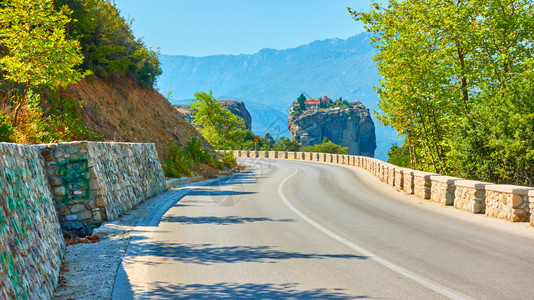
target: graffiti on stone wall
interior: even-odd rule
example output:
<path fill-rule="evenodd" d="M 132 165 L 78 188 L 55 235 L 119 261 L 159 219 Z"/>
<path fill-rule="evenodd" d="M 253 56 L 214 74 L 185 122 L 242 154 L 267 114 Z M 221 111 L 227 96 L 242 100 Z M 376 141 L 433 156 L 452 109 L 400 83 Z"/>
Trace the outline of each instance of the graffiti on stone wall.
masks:
<path fill-rule="evenodd" d="M 27 298 L 27 291 L 23 284 L 16 268 L 14 258 L 12 254 L 13 249 L 19 247 L 28 236 L 28 231 L 31 231 L 33 227 L 31 216 L 44 205 L 49 203 L 50 199 L 44 192 L 47 188 L 40 174 L 42 173 L 39 163 L 35 157 L 29 157 L 18 163 L 14 160 L 8 161 L 5 157 L 0 174 L 0 240 L 4 243 L 4 247 L 0 247 L 0 264 L 2 268 L 1 273 L 3 272 L 9 276 L 11 286 L 16 296 L 24 299 Z M 42 192 L 37 194 L 34 190 Z"/>
<path fill-rule="evenodd" d="M 73 200 L 90 199 L 90 185 L 88 161 L 86 158 L 79 158 L 67 160 L 54 164 L 58 168 L 56 173 L 62 182 L 62 186 L 64 190 L 63 202 L 68 203 Z"/>

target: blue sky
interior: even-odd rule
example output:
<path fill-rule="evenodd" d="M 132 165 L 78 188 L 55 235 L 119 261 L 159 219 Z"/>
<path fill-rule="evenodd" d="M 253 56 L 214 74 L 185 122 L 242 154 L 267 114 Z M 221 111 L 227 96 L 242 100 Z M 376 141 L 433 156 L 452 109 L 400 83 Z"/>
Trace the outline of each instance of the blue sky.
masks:
<path fill-rule="evenodd" d="M 317 40 L 337 37 L 344 39 L 363 31 L 363 26 L 353 20 L 347 10 L 347 6 L 356 9 L 369 9 L 371 0 L 232 0 L 115 0 L 117 6 L 125 18 L 134 20 L 133 25 L 134 34 L 138 37 L 143 37 L 146 44 L 154 49 L 159 48 L 162 54 L 201 56 L 220 54 L 252 54 L 263 48 L 286 49 L 302 45 Z"/>

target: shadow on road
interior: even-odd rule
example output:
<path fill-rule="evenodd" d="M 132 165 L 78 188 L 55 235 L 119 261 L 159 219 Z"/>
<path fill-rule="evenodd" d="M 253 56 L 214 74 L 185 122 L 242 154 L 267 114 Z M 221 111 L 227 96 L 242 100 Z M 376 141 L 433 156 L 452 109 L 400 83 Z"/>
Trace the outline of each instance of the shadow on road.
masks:
<path fill-rule="evenodd" d="M 225 186 L 232 185 L 253 184 L 262 180 L 265 176 L 256 174 L 250 171 L 242 171 L 244 172 L 235 173 L 221 179 L 216 179 L 211 183 L 207 186 Z"/>
<path fill-rule="evenodd" d="M 157 283 L 155 287 L 147 293 L 153 297 L 159 299 L 365 299 L 370 297 L 364 296 L 356 296 L 345 294 L 342 289 L 324 289 L 324 288 L 308 290 L 298 290 L 298 284 L 294 283 L 279 284 L 227 283 L 226 282 L 210 285 L 205 284 L 175 285 L 170 285 L 162 283 Z"/>
<path fill-rule="evenodd" d="M 188 196 L 229 196 L 231 195 L 236 196 L 243 195 L 256 194 L 256 192 L 250 192 L 235 190 L 221 190 L 207 189 L 203 189 L 197 188 L 188 194 Z"/>
<path fill-rule="evenodd" d="M 165 242 L 153 242 L 147 246 L 145 241 L 134 246 L 138 256 L 150 256 L 163 258 L 163 261 L 170 260 L 186 263 L 206 265 L 222 263 L 240 263 L 244 262 L 267 263 L 274 263 L 279 260 L 300 259 L 367 259 L 370 257 L 347 254 L 324 254 L 302 253 L 290 251 L 281 251 L 268 246 L 215 246 L 211 244 L 184 244 Z M 146 263 L 153 266 L 159 263 L 152 261 Z"/>
<path fill-rule="evenodd" d="M 227 225 L 242 224 L 256 222 L 294 222 L 297 220 L 291 219 L 274 219 L 265 217 L 251 218 L 233 216 L 223 217 L 208 216 L 204 217 L 198 217 L 176 216 L 167 216 L 160 221 L 165 222 L 173 222 L 185 224 L 190 225 L 205 224 L 218 225 Z"/>

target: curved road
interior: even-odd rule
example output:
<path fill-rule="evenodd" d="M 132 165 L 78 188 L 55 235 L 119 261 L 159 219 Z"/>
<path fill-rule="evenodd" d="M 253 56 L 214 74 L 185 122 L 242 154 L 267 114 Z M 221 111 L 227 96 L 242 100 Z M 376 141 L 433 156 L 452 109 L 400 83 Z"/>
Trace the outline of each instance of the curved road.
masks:
<path fill-rule="evenodd" d="M 263 299 L 291 298 L 340 299 L 524 299 L 534 297 L 534 229 L 525 224 L 514 224 L 464 212 L 406 195 L 381 182 L 360 168 L 332 164 L 285 160 L 240 159 L 250 169 L 223 181 L 215 181 L 211 185 L 191 187 L 183 192 L 184 196 L 157 221 L 136 228 L 136 234 L 123 261 L 124 271 L 116 280 L 114 299 L 138 298 L 177 299 L 181 298 L 212 299 L 258 298 Z"/>

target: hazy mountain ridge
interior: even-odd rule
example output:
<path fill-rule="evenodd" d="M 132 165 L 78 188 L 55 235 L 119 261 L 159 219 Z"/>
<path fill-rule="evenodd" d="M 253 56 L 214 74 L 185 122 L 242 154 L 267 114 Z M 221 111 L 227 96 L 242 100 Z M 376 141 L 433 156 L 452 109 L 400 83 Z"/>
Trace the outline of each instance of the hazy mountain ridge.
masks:
<path fill-rule="evenodd" d="M 374 50 L 368 43 L 368 34 L 361 34 L 345 40 L 333 39 L 313 42 L 307 45 L 285 50 L 264 49 L 255 54 L 245 55 L 220 55 L 201 57 L 179 56 L 160 55 L 161 66 L 164 73 L 158 79 L 157 84 L 164 94 L 172 91 L 172 99 L 182 99 L 191 98 L 194 92 L 198 90 L 204 91 L 211 90 L 217 95 L 227 95 L 231 92 L 265 77 L 280 72 L 273 72 L 280 68 L 292 66 L 297 67 L 301 66 L 311 59 L 328 57 L 334 54 L 350 53 L 352 57 L 368 54 Z M 237 97 L 241 95 L 231 95 Z"/>
<path fill-rule="evenodd" d="M 339 97 L 351 101 L 355 100 L 360 101 L 372 111 L 377 109 L 378 95 L 374 89 L 379 83 L 379 76 L 372 58 L 377 51 L 369 43 L 370 34 L 362 33 L 347 39 L 332 39 L 317 41 L 295 48 L 282 50 L 264 49 L 255 54 L 245 55 L 219 55 L 203 57 L 173 56 L 161 55 L 160 59 L 163 72 L 157 84 L 163 94 L 173 91 L 169 100 L 174 103 L 183 102 L 179 99 L 191 99 L 195 91 L 211 91 L 219 99 L 231 99 L 244 101 L 252 116 L 253 127 L 255 132 L 262 135 L 266 133 L 260 130 L 268 130 L 274 127 L 279 129 L 278 135 L 289 135 L 287 128 L 287 114 L 294 100 L 304 91 L 311 97 L 327 95 L 334 99 Z M 390 143 L 400 140 L 392 129 L 381 127 L 373 116 L 376 126 L 377 146 L 376 157 L 386 159 Z M 286 117 L 282 123 L 280 113 Z M 252 101 L 266 106 L 253 105 Z"/>

